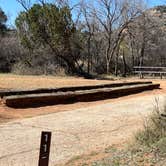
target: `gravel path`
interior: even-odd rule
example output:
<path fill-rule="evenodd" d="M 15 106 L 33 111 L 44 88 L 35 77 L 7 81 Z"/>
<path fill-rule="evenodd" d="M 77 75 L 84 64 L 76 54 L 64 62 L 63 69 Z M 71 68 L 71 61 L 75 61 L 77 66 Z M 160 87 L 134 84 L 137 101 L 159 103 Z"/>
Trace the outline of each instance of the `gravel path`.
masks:
<path fill-rule="evenodd" d="M 142 127 L 142 122 L 145 118 L 152 110 L 154 106 L 156 96 L 151 95 L 135 98 L 125 100 L 114 103 L 104 104 L 87 108 L 64 112 L 55 113 L 31 118 L 27 119 L 19 120 L 0 125 L 0 166 L 38 166 L 38 157 L 40 141 L 40 137 L 41 131 L 45 130 L 52 131 L 51 155 L 50 156 L 50 166 L 54 166 L 59 164 L 63 164 L 73 157 L 77 155 L 84 154 L 94 151 L 102 149 L 110 145 L 116 144 L 121 145 L 125 143 L 131 139 L 133 134 Z M 162 95 L 158 95 L 160 105 L 162 106 L 165 100 L 165 96 Z"/>

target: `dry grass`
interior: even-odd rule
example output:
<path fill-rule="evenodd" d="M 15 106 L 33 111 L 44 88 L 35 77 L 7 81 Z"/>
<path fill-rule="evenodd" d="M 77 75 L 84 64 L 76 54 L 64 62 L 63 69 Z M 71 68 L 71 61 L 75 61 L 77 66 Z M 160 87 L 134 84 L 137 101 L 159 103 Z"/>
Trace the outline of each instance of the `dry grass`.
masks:
<path fill-rule="evenodd" d="M 73 86 L 90 85 L 103 84 L 110 83 L 113 81 L 105 80 L 91 80 L 78 77 L 66 77 L 48 76 L 43 75 L 41 76 L 25 76 L 21 75 L 5 74 L 0 74 L 0 89 L 26 89 L 45 88 L 51 88 L 60 87 Z"/>
<path fill-rule="evenodd" d="M 166 138 L 166 117 L 165 117 L 161 115 L 166 115 L 166 103 L 161 111 L 158 102 L 157 98 L 156 100 L 155 107 L 154 106 L 153 114 L 145 121 L 144 126 L 144 130 L 139 132 L 136 136 L 136 140 L 142 144 L 147 145 L 145 146 L 150 146 L 155 143 L 159 141 L 160 141 L 160 139 Z"/>
<path fill-rule="evenodd" d="M 128 144 L 126 148 L 120 150 L 115 147 L 110 147 L 106 148 L 104 153 L 102 152 L 99 153 L 95 156 L 91 157 L 91 155 L 84 157 L 86 156 L 79 156 L 74 158 L 67 163 L 70 165 L 91 166 L 131 166 L 135 165 L 142 166 L 164 166 L 166 162 L 166 117 L 160 116 L 162 115 L 166 115 L 166 105 L 164 106 L 162 110 L 160 108 L 158 104 L 158 100 L 156 99 L 154 110 L 151 116 L 149 116 L 144 125 L 144 129 L 140 131 L 136 134 L 136 140 L 129 144 Z M 97 160 L 93 160 L 93 158 L 100 158 Z"/>

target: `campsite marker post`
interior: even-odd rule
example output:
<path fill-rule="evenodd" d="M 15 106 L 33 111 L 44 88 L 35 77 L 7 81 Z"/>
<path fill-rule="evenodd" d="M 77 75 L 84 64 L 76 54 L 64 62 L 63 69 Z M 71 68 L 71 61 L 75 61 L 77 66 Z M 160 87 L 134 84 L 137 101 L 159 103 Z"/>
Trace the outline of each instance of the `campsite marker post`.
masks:
<path fill-rule="evenodd" d="M 41 138 L 40 151 L 39 158 L 39 162 L 38 166 L 48 166 L 49 164 L 49 158 L 50 150 L 51 136 L 51 132 L 47 132 L 43 131 L 41 134 Z"/>

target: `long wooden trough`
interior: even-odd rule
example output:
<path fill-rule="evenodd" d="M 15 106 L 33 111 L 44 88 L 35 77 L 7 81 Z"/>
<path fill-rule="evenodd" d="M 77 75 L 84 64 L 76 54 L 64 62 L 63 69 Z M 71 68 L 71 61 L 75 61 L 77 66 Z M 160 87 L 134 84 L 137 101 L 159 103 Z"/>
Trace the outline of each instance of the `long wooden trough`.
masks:
<path fill-rule="evenodd" d="M 15 108 L 22 108 L 35 107 L 51 105 L 60 104 L 64 104 L 78 102 L 83 102 L 101 100 L 105 99 L 114 98 L 122 96 L 127 95 L 138 93 L 143 91 L 148 90 L 156 89 L 160 87 L 160 84 L 144 83 L 146 84 L 140 83 L 142 84 L 134 84 L 119 86 L 115 86 L 111 88 L 109 87 L 100 88 L 84 90 L 63 91 L 54 92 L 50 93 L 27 94 L 23 95 L 18 95 L 6 96 L 2 99 L 7 106 Z"/>

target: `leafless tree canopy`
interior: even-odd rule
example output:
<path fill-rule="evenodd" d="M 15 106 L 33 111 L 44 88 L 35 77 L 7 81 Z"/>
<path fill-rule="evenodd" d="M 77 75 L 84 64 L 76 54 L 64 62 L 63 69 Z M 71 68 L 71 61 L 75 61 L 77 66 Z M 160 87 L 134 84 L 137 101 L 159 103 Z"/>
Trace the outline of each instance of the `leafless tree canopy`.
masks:
<path fill-rule="evenodd" d="M 146 8 L 146 1 L 142 0 L 96 0 L 90 1 L 86 0 L 82 0 L 75 2 L 68 0 L 39 0 L 35 2 L 43 6 L 51 3 L 58 8 L 68 7 L 72 16 L 73 25 L 75 29 L 70 37 L 67 41 L 68 50 L 65 54 L 59 45 L 51 50 L 49 46 L 49 40 L 42 46 L 37 46 L 37 42 L 33 43 L 38 47 L 34 47 L 33 51 L 31 52 L 21 44 L 20 38 L 19 29 L 10 30 L 7 35 L 0 40 L 1 44 L 0 47 L 6 48 L 3 53 L 0 54 L 0 59 L 3 59 L 3 64 L 0 62 L 0 70 L 3 71 L 18 71 L 22 68 L 26 69 L 25 72 L 41 74 L 41 73 L 50 74 L 57 73 L 61 71 L 68 72 L 69 65 L 71 64 L 88 75 L 93 74 L 107 74 L 111 73 L 117 75 L 121 75 L 125 76 L 131 73 L 134 66 L 166 66 L 166 49 L 165 45 L 166 39 L 166 27 L 165 23 L 166 19 L 166 6 L 161 6 L 150 9 Z M 21 4 L 27 13 L 33 6 L 32 0 L 17 0 L 17 2 Z M 31 40 L 31 32 L 27 29 L 29 40 Z M 12 51 L 8 51 L 7 46 L 12 47 Z M 58 56 L 54 53 L 56 48 L 58 51 Z M 4 39 L 9 44 L 4 46 Z M 22 24 L 25 30 L 26 23 Z M 5 64 L 7 64 L 8 68 L 4 69 Z M 70 61 L 70 64 L 65 62 Z"/>

